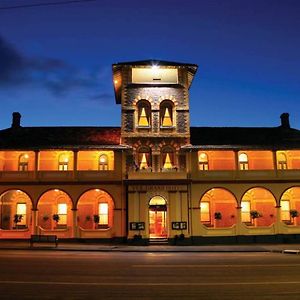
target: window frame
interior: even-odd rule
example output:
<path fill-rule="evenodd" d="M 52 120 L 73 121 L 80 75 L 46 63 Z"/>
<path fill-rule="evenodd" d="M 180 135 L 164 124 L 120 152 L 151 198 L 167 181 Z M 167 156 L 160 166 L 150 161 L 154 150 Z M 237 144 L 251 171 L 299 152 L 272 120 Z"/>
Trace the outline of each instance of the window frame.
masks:
<path fill-rule="evenodd" d="M 101 171 L 108 171 L 109 169 L 109 159 L 108 155 L 103 153 L 104 154 L 100 154 L 98 160 L 98 170 Z M 104 157 L 105 159 L 106 160 L 101 162 L 101 158 Z"/>
<path fill-rule="evenodd" d="M 18 165 L 18 171 L 23 172 L 24 172 L 28 171 L 29 165 L 29 155 L 26 153 L 24 153 L 19 156 Z M 26 159 L 26 161 L 21 161 L 24 156 Z"/>
<path fill-rule="evenodd" d="M 173 128 L 175 127 L 174 112 L 175 107 L 174 103 L 170 100 L 163 100 L 160 104 L 160 128 Z M 168 126 L 163 125 L 166 112 L 166 110 L 168 107 L 169 115 L 172 125 Z"/>
<path fill-rule="evenodd" d="M 249 169 L 249 159 L 248 155 L 244 152 L 238 154 L 239 170 L 244 171 L 250 170 Z M 243 156 L 243 154 L 246 158 L 246 160 L 241 160 L 241 156 Z"/>

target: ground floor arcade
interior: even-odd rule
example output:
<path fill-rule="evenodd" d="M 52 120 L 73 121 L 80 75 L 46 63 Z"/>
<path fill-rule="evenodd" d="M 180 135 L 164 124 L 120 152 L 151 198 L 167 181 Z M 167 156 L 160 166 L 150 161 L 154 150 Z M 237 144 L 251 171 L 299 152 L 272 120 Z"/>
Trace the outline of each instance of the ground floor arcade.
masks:
<path fill-rule="evenodd" d="M 269 184 L 259 186 L 235 184 L 229 185 L 192 185 L 188 184 L 168 185 L 128 185 L 126 189 L 120 185 L 87 187 L 83 186 L 69 186 L 41 187 L 27 186 L 4 189 L 0 195 L 0 239 L 10 238 L 23 239 L 29 238 L 31 234 L 39 234 L 44 235 L 55 234 L 60 238 L 69 239 L 76 238 L 89 239 L 146 240 L 164 239 L 169 240 L 208 237 L 254 236 L 300 234 L 300 186 L 288 184 L 276 185 Z"/>

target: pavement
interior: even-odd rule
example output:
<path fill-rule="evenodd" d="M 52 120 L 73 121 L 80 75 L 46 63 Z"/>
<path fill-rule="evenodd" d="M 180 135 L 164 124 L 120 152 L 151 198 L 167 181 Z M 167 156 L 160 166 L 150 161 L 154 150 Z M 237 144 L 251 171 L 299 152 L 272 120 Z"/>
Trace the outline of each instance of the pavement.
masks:
<path fill-rule="evenodd" d="M 66 251 L 87 251 L 110 252 L 272 252 L 290 254 L 300 254 L 300 244 L 255 244 L 233 245 L 208 245 L 186 246 L 159 245 L 137 246 L 122 244 L 104 244 L 98 243 L 60 242 L 56 248 L 54 243 L 36 243 L 31 247 L 29 241 L 9 241 L 0 241 L 0 250 L 43 250 Z"/>

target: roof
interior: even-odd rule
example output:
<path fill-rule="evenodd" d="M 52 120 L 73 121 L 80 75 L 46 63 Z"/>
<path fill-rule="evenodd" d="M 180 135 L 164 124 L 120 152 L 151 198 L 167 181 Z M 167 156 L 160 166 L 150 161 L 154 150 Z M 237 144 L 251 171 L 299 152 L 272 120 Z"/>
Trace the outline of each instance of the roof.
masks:
<path fill-rule="evenodd" d="M 70 148 L 74 149 L 77 148 L 99 148 L 104 147 L 108 148 L 110 147 L 114 148 L 118 147 L 121 148 L 125 146 L 120 145 L 120 127 L 21 127 L 13 128 L 3 129 L 5 130 L 0 130 L 0 149 L 23 149 Z"/>
<path fill-rule="evenodd" d="M 218 148 L 223 149 L 241 149 L 245 148 L 262 149 L 293 149 L 300 148 L 300 131 L 296 129 L 283 127 L 283 126 L 276 127 L 190 127 L 191 139 L 191 145 L 186 148 L 199 148 L 214 149 Z"/>
<path fill-rule="evenodd" d="M 120 62 L 113 65 L 124 65 L 133 66 L 131 65 L 138 66 L 149 66 L 153 65 L 170 66 L 184 66 L 193 68 L 197 69 L 199 67 L 195 64 L 179 62 L 175 62 L 162 60 L 150 59 L 148 60 L 134 61 L 124 62 Z"/>

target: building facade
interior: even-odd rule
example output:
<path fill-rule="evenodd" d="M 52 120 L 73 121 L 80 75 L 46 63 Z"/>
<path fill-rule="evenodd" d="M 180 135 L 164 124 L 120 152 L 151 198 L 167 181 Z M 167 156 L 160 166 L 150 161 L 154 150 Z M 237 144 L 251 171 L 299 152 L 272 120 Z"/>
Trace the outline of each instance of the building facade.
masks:
<path fill-rule="evenodd" d="M 173 244 L 193 244 L 231 242 L 279 242 L 300 240 L 300 131 L 290 127 L 288 113 L 281 114 L 281 124 L 277 127 L 268 128 L 212 127 L 190 127 L 189 91 L 197 69 L 196 65 L 190 64 L 151 60 L 113 64 L 113 79 L 116 103 L 121 106 L 121 127 L 21 127 L 21 114 L 14 113 L 11 127 L 0 131 L 0 239 L 28 239 L 33 234 L 56 235 L 61 239 L 77 239 L 145 243 L 161 241 Z"/>

